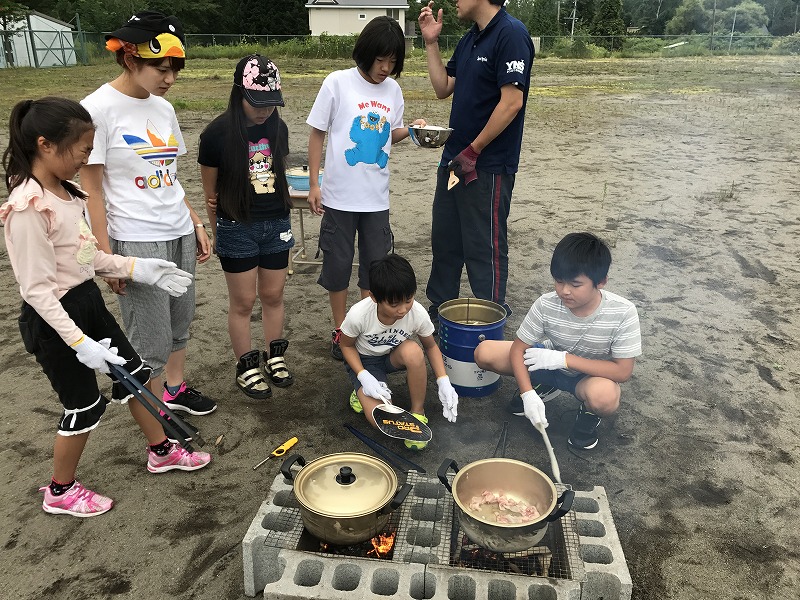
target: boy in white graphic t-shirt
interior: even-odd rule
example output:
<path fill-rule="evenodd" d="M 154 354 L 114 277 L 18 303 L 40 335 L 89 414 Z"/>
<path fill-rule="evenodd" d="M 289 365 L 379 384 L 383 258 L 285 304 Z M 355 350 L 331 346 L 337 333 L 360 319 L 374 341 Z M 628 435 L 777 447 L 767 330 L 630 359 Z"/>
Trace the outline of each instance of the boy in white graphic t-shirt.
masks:
<path fill-rule="evenodd" d="M 377 427 L 372 415 L 373 409 L 380 404 L 391 403 L 392 393 L 386 382 L 388 373 L 406 370 L 412 415 L 424 423 L 428 423 L 424 408 L 427 378 L 423 349 L 437 378 L 438 395 L 443 407 L 443 416 L 451 422 L 456 422 L 458 397 L 446 373 L 442 355 L 433 337 L 434 327 L 426 310 L 413 299 L 417 288 L 415 273 L 406 259 L 393 253 L 373 263 L 369 271 L 370 285 L 369 296 L 354 305 L 348 312 L 341 326 L 341 347 L 347 372 L 354 387 L 349 406 L 357 413 L 366 412 L 366 416 L 372 427 Z M 428 443 L 405 440 L 405 446 L 418 450 L 424 448 Z M 414 335 L 418 337 L 421 347 L 412 339 Z"/>

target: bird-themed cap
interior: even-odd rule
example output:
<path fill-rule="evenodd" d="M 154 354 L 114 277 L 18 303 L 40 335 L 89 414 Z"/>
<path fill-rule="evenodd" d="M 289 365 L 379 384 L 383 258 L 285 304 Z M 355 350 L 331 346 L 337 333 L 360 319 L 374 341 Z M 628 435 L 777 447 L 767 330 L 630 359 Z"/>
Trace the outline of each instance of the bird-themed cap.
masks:
<path fill-rule="evenodd" d="M 182 27 L 176 16 L 166 16 L 161 13 L 149 10 L 140 12 L 132 16 L 125 25 L 105 36 L 107 41 L 106 48 L 113 52 L 123 48 L 126 53 L 146 59 L 174 57 L 179 58 L 185 58 L 185 40 Z"/>

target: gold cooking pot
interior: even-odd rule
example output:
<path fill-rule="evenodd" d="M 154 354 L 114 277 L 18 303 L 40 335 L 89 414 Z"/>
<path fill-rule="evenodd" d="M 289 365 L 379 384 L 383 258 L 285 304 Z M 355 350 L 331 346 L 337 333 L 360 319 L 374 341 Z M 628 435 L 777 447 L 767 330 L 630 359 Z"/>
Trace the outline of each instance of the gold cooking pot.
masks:
<path fill-rule="evenodd" d="M 293 482 L 294 494 L 300 505 L 301 518 L 307 530 L 322 540 L 337 545 L 348 545 L 365 541 L 384 532 L 391 512 L 400 506 L 413 486 L 406 484 L 399 488 L 396 472 L 386 463 L 368 455 L 357 453 L 337 453 L 318 458 L 308 463 L 299 455 L 290 456 L 282 464 L 281 471 L 286 479 Z M 291 469 L 295 462 L 302 467 L 296 474 Z"/>
<path fill-rule="evenodd" d="M 452 494 L 461 526 L 473 542 L 494 552 L 517 552 L 529 549 L 538 543 L 545 534 L 549 523 L 558 519 L 570 511 L 574 497 L 574 491 L 567 490 L 557 497 L 556 487 L 545 473 L 523 461 L 501 458 L 478 460 L 460 469 L 453 459 L 446 459 L 437 471 L 438 478 Z M 541 516 L 533 521 L 522 523 L 497 523 L 492 512 L 485 506 L 478 510 L 470 509 L 471 498 L 481 495 L 485 491 L 500 492 L 535 506 Z M 447 473 L 451 468 L 456 474 L 451 485 L 448 481 Z"/>

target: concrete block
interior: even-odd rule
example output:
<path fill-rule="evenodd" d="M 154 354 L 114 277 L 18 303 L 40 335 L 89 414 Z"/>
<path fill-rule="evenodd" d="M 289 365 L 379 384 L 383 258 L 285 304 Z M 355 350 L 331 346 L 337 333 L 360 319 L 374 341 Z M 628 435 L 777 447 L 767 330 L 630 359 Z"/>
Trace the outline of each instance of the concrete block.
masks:
<path fill-rule="evenodd" d="M 581 582 L 572 580 L 534 577 L 438 565 L 428 565 L 426 575 L 431 576 L 434 586 L 434 594 L 425 598 L 436 600 L 581 600 Z"/>
<path fill-rule="evenodd" d="M 284 505 L 288 504 L 293 500 L 291 483 L 285 481 L 282 475 L 278 475 L 269 490 L 266 499 L 262 503 L 242 541 L 243 557 L 244 583 L 245 595 L 252 597 L 263 590 L 269 579 L 276 577 L 276 560 L 280 549 L 267 546 L 264 542 L 271 529 L 264 526 L 270 524 L 269 516 L 276 516 Z"/>
<path fill-rule="evenodd" d="M 397 564 L 390 561 L 342 557 L 333 558 L 312 553 L 287 550 L 281 550 L 277 556 L 281 566 L 281 573 L 279 578 L 266 584 L 264 591 L 264 600 L 298 600 L 311 598 L 327 600 L 366 600 L 378 597 L 391 599 L 424 598 L 425 565 L 415 564 Z"/>
<path fill-rule="evenodd" d="M 315 598 L 323 600 L 356 600 L 372 598 L 442 600 L 630 600 L 632 591 L 631 579 L 612 517 L 604 488 L 598 486 L 587 492 L 577 491 L 573 508 L 575 512 L 578 548 L 568 548 L 572 579 L 534 577 L 449 566 L 453 521 L 452 498 L 438 480 L 411 472 L 406 481 L 414 486 L 401 509 L 393 560 L 382 560 L 340 556 L 334 557 L 295 549 L 303 528 L 290 483 L 277 476 L 243 540 L 244 585 L 246 595 L 252 597 L 263 590 L 265 599 L 292 600 Z M 287 547 L 274 547 L 277 538 Z M 297 517 L 287 521 L 286 512 Z"/>
<path fill-rule="evenodd" d="M 577 530 L 580 540 L 580 553 L 584 563 L 586 574 L 586 580 L 583 585 L 581 600 L 630 600 L 632 593 L 632 581 L 613 519 L 605 489 L 599 485 L 586 492 L 577 492 L 573 506 L 577 519 Z"/>

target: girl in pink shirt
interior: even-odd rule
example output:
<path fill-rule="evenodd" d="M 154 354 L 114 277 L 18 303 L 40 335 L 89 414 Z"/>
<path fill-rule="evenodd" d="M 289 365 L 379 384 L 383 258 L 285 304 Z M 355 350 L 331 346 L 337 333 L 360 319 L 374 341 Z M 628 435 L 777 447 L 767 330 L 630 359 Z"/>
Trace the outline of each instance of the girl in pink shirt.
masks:
<path fill-rule="evenodd" d="M 185 292 L 192 276 L 168 261 L 111 255 L 98 250 L 86 217 L 85 194 L 71 179 L 85 163 L 92 149 L 94 128 L 90 114 L 79 103 L 61 98 L 51 97 L 19 102 L 12 110 L 9 125 L 9 145 L 2 157 L 10 199 L 0 207 L 9 258 L 24 301 L 19 324 L 26 351 L 33 354 L 48 377 L 63 406 L 54 447 L 54 465 L 51 483 L 44 487 L 43 509 L 49 513 L 88 517 L 105 513 L 112 507 L 113 501 L 82 486 L 75 478 L 77 465 L 91 430 L 97 427 L 109 401 L 99 391 L 94 370 L 109 374 L 108 363 L 123 365 L 143 383 L 149 381 L 150 368 L 143 363 L 106 307 L 93 275 L 124 278 L 160 287 L 176 297 Z M 187 451 L 167 440 L 161 425 L 140 403 L 128 402 L 129 409 L 149 443 L 147 469 L 155 474 L 175 469 L 195 470 L 206 466 L 212 458 L 207 453 Z M 129 397 L 116 397 L 111 398 L 124 404 Z"/>

